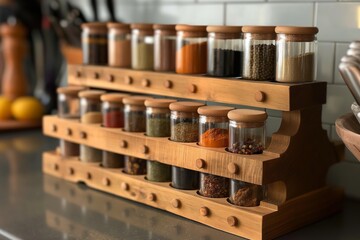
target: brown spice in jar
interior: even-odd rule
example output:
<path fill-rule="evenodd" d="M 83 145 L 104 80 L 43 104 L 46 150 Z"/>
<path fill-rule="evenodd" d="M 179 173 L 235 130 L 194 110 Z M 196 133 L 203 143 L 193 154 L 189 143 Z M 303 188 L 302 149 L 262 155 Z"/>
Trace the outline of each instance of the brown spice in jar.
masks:
<path fill-rule="evenodd" d="M 110 39 L 109 44 L 109 50 L 108 54 L 109 60 L 109 66 L 128 68 L 132 67 L 131 66 L 131 43 L 130 39 Z"/>
<path fill-rule="evenodd" d="M 237 191 L 233 197 L 233 204 L 240 206 L 248 207 L 252 207 L 257 206 L 259 205 L 262 198 L 262 187 L 258 185 L 252 184 L 247 186 L 243 187 L 238 190 Z"/>
<path fill-rule="evenodd" d="M 209 147 L 225 147 L 228 145 L 229 137 L 228 131 L 227 129 L 215 128 L 211 128 L 213 129 L 209 129 L 200 136 L 200 140 L 199 144 L 202 146 Z"/>
<path fill-rule="evenodd" d="M 212 198 L 221 198 L 228 197 L 229 195 L 229 179 L 211 174 L 201 173 L 201 182 L 200 191 L 199 191 L 202 196 Z"/>
<path fill-rule="evenodd" d="M 305 82 L 312 81 L 314 80 L 315 62 L 315 54 L 313 53 L 305 53 L 307 54 L 302 54 L 297 56 L 287 57 L 285 58 L 280 67 L 282 71 L 277 73 L 277 79 L 275 80 L 282 82 Z"/>
<path fill-rule="evenodd" d="M 188 44 L 184 46 L 176 52 L 176 73 L 185 74 L 202 74 L 207 72 L 207 42 L 205 41 L 200 43 Z"/>
<path fill-rule="evenodd" d="M 154 70 L 157 71 L 175 71 L 176 50 L 176 41 L 175 37 L 172 39 L 168 37 L 167 38 L 161 39 L 159 49 L 155 49 L 155 53 L 154 51 L 155 57 L 155 61 Z"/>

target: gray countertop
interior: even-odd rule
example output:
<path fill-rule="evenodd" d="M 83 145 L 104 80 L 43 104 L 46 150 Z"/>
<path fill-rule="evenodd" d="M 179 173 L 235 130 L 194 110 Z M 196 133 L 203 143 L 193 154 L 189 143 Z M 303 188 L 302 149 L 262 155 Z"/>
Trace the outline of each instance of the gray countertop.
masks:
<path fill-rule="evenodd" d="M 0 133 L 0 239 L 55 239 L 127 239 L 138 240 L 152 239 L 156 240 L 167 239 L 193 239 L 210 240 L 221 239 L 231 240 L 240 238 L 166 212 L 91 189 L 81 184 L 74 184 L 43 174 L 41 170 L 41 156 L 43 151 L 52 150 L 57 146 L 58 141 L 43 136 L 40 130 L 8 133 Z M 279 239 L 360 239 L 360 202 L 346 198 L 343 211 L 323 220 L 303 228 L 284 236 Z"/>

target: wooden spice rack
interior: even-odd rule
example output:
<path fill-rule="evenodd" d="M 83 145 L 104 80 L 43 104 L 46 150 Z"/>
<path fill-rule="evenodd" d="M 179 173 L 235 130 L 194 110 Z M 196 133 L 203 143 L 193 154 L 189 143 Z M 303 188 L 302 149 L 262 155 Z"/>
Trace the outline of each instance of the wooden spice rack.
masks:
<path fill-rule="evenodd" d="M 91 187 L 171 212 L 233 234 L 252 239 L 271 239 L 328 215 L 340 209 L 342 194 L 341 190 L 325 186 L 325 181 L 328 168 L 337 161 L 335 150 L 321 126 L 321 105 L 326 102 L 326 83 L 320 82 L 289 84 L 213 78 L 204 76 L 194 76 L 104 67 L 72 65 L 68 68 L 70 84 L 74 84 L 103 89 L 169 96 L 252 106 L 282 111 L 282 122 L 278 131 L 272 135 L 271 142 L 264 154 L 246 156 L 230 153 L 223 149 L 207 148 L 201 147 L 194 143 L 176 143 L 164 138 L 150 138 L 141 133 L 130 133 L 117 129 L 104 128 L 97 124 L 81 124 L 75 120 L 60 119 L 54 116 L 48 116 L 44 118 L 43 130 L 46 135 L 118 153 L 155 161 L 248 182 L 267 186 L 267 197 L 259 206 L 250 208 L 233 206 L 224 198 L 212 199 L 199 196 L 196 191 L 185 191 L 174 189 L 167 183 L 156 183 L 145 180 L 143 176 L 133 176 L 122 173 L 119 169 L 105 169 L 96 164 L 82 163 L 76 158 L 63 158 L 54 152 L 43 153 L 43 172 L 74 182 L 83 182 Z"/>

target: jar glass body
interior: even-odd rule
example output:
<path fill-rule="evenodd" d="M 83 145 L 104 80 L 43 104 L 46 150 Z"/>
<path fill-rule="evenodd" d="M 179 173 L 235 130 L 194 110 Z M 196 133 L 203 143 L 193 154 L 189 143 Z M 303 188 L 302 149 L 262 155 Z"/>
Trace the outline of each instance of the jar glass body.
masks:
<path fill-rule="evenodd" d="M 146 130 L 146 107 L 144 106 L 133 105 L 125 104 L 124 113 L 124 121 L 125 119 L 124 126 L 124 130 L 128 132 L 145 132 Z"/>
<path fill-rule="evenodd" d="M 254 207 L 259 205 L 261 200 L 263 200 L 264 193 L 263 188 L 262 186 L 254 184 L 244 182 L 237 180 L 231 179 L 230 184 L 230 197 L 229 199 L 231 203 L 238 206 L 249 207 Z"/>
<path fill-rule="evenodd" d="M 208 53 L 207 74 L 212 76 L 225 77 L 242 77 L 243 44 L 243 39 L 241 33 L 232 34 L 234 33 L 220 33 L 210 32 L 208 35 Z"/>
<path fill-rule="evenodd" d="M 207 36 L 199 37 L 188 36 L 182 31 L 177 31 L 176 48 L 176 73 L 185 74 L 203 74 L 207 72 Z"/>
<path fill-rule="evenodd" d="M 108 60 L 109 66 L 125 68 L 130 68 L 131 66 L 131 34 L 128 32 L 124 31 L 120 31 L 116 29 L 110 29 L 108 35 Z"/>
<path fill-rule="evenodd" d="M 171 181 L 171 166 L 169 165 L 154 161 L 147 161 L 147 180 L 157 182 L 166 182 Z"/>
<path fill-rule="evenodd" d="M 108 59 L 108 45 L 107 32 L 105 31 L 100 31 L 102 32 L 97 31 L 95 32 L 88 28 L 84 28 L 82 31 L 82 48 L 83 60 L 83 64 L 90 65 L 107 65 Z"/>
<path fill-rule="evenodd" d="M 115 102 L 103 101 L 102 103 L 102 107 L 103 127 L 114 128 L 123 128 L 124 126 L 124 106 L 123 104 L 119 102 Z"/>
<path fill-rule="evenodd" d="M 276 49 L 276 81 L 281 82 L 307 82 L 314 81 L 316 77 L 317 42 L 315 37 L 313 35 L 307 36 L 301 35 L 297 35 L 277 34 Z"/>
<path fill-rule="evenodd" d="M 224 148 L 228 145 L 229 139 L 229 132 L 228 130 L 229 126 L 229 122 L 227 117 L 211 116 L 200 115 L 199 120 L 199 145 L 206 147 L 220 147 L 218 148 L 224 147 Z"/>
<path fill-rule="evenodd" d="M 131 62 L 132 62 L 131 66 L 133 69 L 142 70 L 152 70 L 154 66 L 154 38 L 152 34 L 148 35 L 140 30 L 136 29 L 132 29 L 131 44 L 131 56 L 132 54 Z"/>
<path fill-rule="evenodd" d="M 229 144 L 228 149 L 230 152 L 249 155 L 254 154 L 260 154 L 263 152 L 265 145 L 265 122 L 257 123 L 251 123 L 237 122 L 230 119 L 229 128 Z"/>
<path fill-rule="evenodd" d="M 167 108 L 163 108 L 147 107 L 146 112 L 146 135 L 152 137 L 169 137 L 170 135 L 170 110 Z"/>
<path fill-rule="evenodd" d="M 58 114 L 59 118 L 74 119 L 79 118 L 80 116 L 80 101 L 77 95 L 73 94 L 70 94 L 58 93 Z M 79 145 L 75 143 L 61 139 L 59 140 L 60 152 L 61 156 L 66 157 L 74 156 L 78 156 L 79 154 Z"/>
<path fill-rule="evenodd" d="M 205 173 L 200 173 L 200 187 L 199 192 L 201 196 L 212 198 L 224 198 L 229 196 L 229 187 L 230 179 L 223 177 Z"/>
<path fill-rule="evenodd" d="M 171 185 L 173 188 L 185 190 L 194 190 L 199 189 L 199 172 L 179 167 L 172 166 L 172 181 Z"/>
<path fill-rule="evenodd" d="M 85 114 L 92 112 L 101 112 L 101 103 L 100 99 L 84 98 L 80 98 L 80 115 L 81 117 L 85 116 Z"/>
<path fill-rule="evenodd" d="M 170 138 L 172 141 L 181 142 L 197 142 L 198 140 L 199 128 L 199 115 L 195 112 L 187 112 L 171 111 L 171 134 Z"/>
<path fill-rule="evenodd" d="M 146 174 L 146 172 L 147 166 L 146 168 L 147 161 L 142 159 L 129 156 L 124 156 L 125 161 L 124 168 L 124 172 L 130 175 L 141 175 Z"/>
<path fill-rule="evenodd" d="M 256 80 L 264 80 L 271 81 L 275 80 L 275 74 L 276 52 L 275 39 L 273 34 L 270 34 L 267 40 L 267 36 L 262 36 L 260 34 L 244 33 L 244 44 L 243 67 L 243 78 L 247 79 Z"/>
<path fill-rule="evenodd" d="M 173 72 L 175 71 L 176 49 L 176 32 L 174 31 L 166 31 L 158 29 L 159 30 L 155 30 L 154 37 L 154 70 L 156 71 Z"/>

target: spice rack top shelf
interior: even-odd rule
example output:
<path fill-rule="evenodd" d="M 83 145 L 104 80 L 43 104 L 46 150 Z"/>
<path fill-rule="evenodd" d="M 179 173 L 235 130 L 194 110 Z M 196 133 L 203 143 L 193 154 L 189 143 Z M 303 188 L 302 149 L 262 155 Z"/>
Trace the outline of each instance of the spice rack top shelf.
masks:
<path fill-rule="evenodd" d="M 243 105 L 262 108 L 284 111 L 298 110 L 312 106 L 326 103 L 326 82 L 313 82 L 294 84 L 289 84 L 259 81 L 252 81 L 233 78 L 216 78 L 203 75 L 186 75 L 171 73 L 165 73 L 149 71 L 142 71 L 102 66 L 74 65 L 68 65 L 68 78 L 69 84 L 80 85 L 97 88 L 138 93 L 151 94 L 173 97 L 184 98 Z"/>

